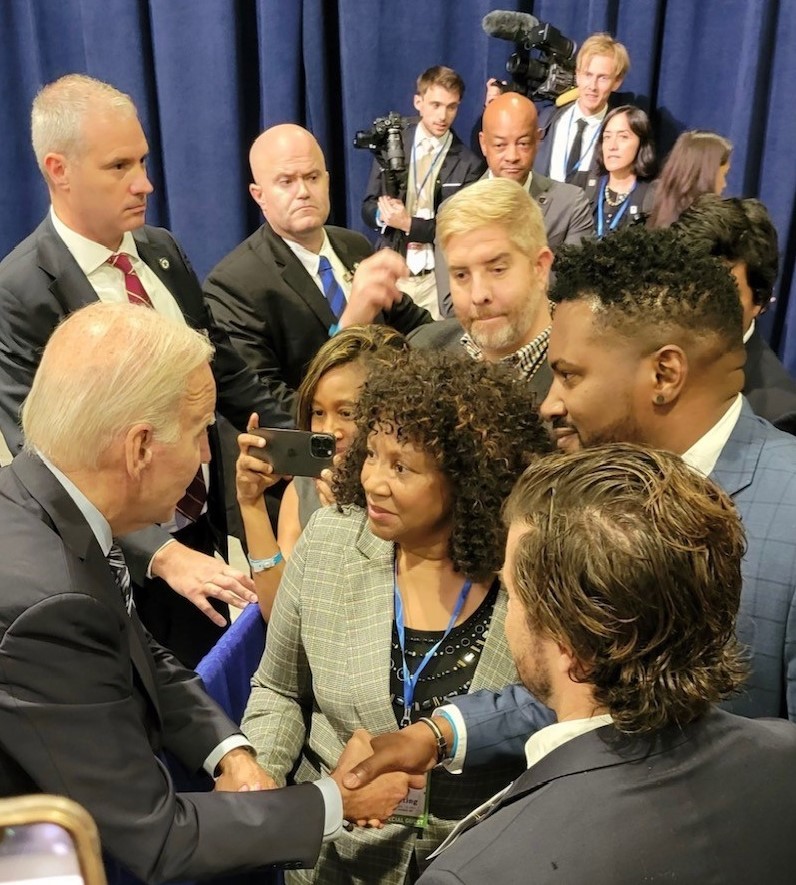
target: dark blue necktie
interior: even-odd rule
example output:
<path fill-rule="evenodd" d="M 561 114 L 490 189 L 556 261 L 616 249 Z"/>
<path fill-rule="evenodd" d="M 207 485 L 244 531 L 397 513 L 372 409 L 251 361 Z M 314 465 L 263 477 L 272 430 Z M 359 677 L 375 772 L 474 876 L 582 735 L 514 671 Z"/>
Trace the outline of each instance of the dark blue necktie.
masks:
<path fill-rule="evenodd" d="M 322 283 L 324 294 L 334 315 L 335 320 L 339 320 L 346 306 L 346 299 L 342 288 L 336 279 L 332 268 L 328 258 L 320 255 L 319 264 L 319 275 Z"/>

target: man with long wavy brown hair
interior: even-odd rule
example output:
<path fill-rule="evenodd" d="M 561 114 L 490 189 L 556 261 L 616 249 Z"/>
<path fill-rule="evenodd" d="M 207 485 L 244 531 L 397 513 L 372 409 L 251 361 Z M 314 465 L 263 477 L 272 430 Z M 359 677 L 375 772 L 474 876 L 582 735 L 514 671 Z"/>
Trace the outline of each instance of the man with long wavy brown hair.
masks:
<path fill-rule="evenodd" d="M 613 444 L 543 459 L 524 473 L 507 502 L 504 515 L 508 536 L 503 578 L 509 597 L 505 629 L 522 684 L 555 713 L 557 721 L 532 734 L 525 744 L 526 772 L 462 823 L 420 881 L 424 883 L 590 883 L 618 885 L 650 881 L 790 882 L 796 862 L 796 848 L 788 830 L 796 808 L 791 782 L 796 765 L 796 727 L 782 720 L 752 720 L 720 710 L 715 704 L 741 687 L 746 665 L 734 629 L 740 596 L 744 532 L 731 500 L 716 484 L 692 470 L 678 456 L 626 444 Z M 377 754 L 388 735 L 373 740 Z"/>

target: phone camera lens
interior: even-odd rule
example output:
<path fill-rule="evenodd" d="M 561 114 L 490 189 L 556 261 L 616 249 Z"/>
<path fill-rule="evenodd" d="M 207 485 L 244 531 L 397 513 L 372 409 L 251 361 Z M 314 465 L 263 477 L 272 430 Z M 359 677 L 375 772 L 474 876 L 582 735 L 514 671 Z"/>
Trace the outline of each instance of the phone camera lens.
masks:
<path fill-rule="evenodd" d="M 334 441 L 327 436 L 323 435 L 314 435 L 310 441 L 310 450 L 313 457 L 321 459 L 327 459 L 333 456 L 335 447 Z"/>

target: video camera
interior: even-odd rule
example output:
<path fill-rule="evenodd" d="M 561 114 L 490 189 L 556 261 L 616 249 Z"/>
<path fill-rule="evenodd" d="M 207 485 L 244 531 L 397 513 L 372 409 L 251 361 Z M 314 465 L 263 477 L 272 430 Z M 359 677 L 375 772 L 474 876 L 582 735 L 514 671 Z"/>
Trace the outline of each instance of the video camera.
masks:
<path fill-rule="evenodd" d="M 394 111 L 385 116 L 377 118 L 373 123 L 371 129 L 357 131 L 354 138 L 354 147 L 358 149 L 366 149 L 372 152 L 382 173 L 382 192 L 389 196 L 399 198 L 405 190 L 407 175 L 407 167 L 402 135 L 408 120 Z"/>
<path fill-rule="evenodd" d="M 575 85 L 575 60 L 577 45 L 548 23 L 543 23 L 530 14 L 508 11 L 496 10 L 487 14 L 482 21 L 482 28 L 488 35 L 513 42 L 516 48 L 506 65 L 506 70 L 514 78 L 510 89 L 521 93 L 532 99 L 554 99 Z"/>

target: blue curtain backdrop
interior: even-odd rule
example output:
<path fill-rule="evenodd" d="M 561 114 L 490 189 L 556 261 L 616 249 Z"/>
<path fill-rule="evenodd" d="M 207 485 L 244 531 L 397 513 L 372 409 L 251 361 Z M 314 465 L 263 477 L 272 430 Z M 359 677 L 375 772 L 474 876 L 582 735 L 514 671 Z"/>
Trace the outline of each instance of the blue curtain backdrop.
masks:
<path fill-rule="evenodd" d="M 359 207 L 371 156 L 351 148 L 354 132 L 390 110 L 411 113 L 415 76 L 431 64 L 444 63 L 458 69 L 469 86 L 455 127 L 466 141 L 480 113 L 485 79 L 502 71 L 512 45 L 484 35 L 480 19 L 495 7 L 532 13 L 578 42 L 596 30 L 608 30 L 629 47 L 633 66 L 623 88 L 653 113 L 662 153 L 684 128 L 712 128 L 730 137 L 735 145 L 727 195 L 758 196 L 770 209 L 780 234 L 782 266 L 778 303 L 764 320 L 764 331 L 796 374 L 796 286 L 793 273 L 796 248 L 796 124 L 788 91 L 796 79 L 796 3 L 786 0 L 544 0 L 533 2 L 473 0 L 39 0 L 2 0 L 0 7 L 0 73 L 4 87 L 0 101 L 0 254 L 4 255 L 37 225 L 47 206 L 46 192 L 29 148 L 28 117 L 32 97 L 43 84 L 67 72 L 84 72 L 111 82 L 134 96 L 152 151 L 151 169 L 156 191 L 150 202 L 149 222 L 169 227 L 183 244 L 201 277 L 258 224 L 256 208 L 247 195 L 247 150 L 259 130 L 276 122 L 295 121 L 313 130 L 324 149 L 332 176 L 333 222 L 361 229 Z"/>

